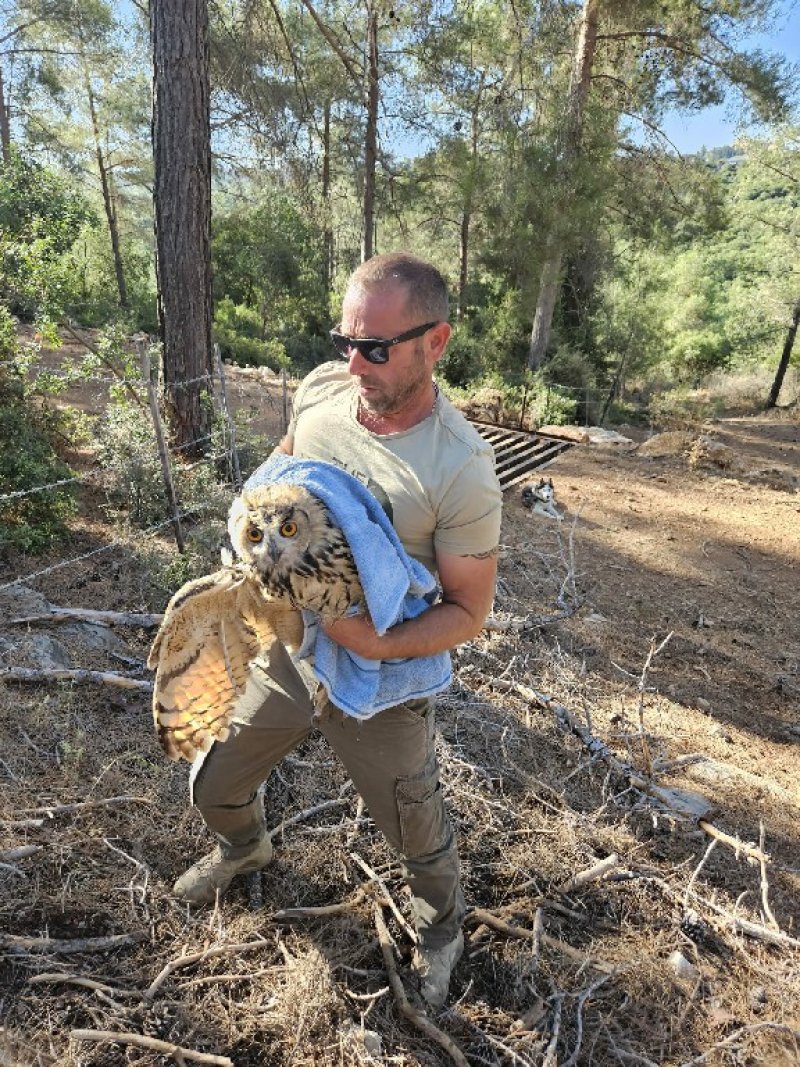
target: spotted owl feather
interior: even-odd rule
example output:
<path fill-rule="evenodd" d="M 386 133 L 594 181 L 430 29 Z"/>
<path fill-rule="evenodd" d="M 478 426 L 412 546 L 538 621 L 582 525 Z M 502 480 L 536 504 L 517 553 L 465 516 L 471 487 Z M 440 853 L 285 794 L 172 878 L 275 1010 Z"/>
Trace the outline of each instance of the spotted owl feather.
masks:
<path fill-rule="evenodd" d="M 349 546 L 322 503 L 303 488 L 286 485 L 264 485 L 242 493 L 232 504 L 228 527 L 236 561 L 205 577 L 186 583 L 170 600 L 147 662 L 156 671 L 153 711 L 157 737 L 169 758 L 193 760 L 214 743 L 226 740 L 234 717 L 253 710 L 263 698 L 258 682 L 261 663 L 276 639 L 294 650 L 301 644 L 303 631 L 300 609 L 305 608 L 328 620 L 340 617 L 353 608 L 363 610 L 363 593 Z"/>

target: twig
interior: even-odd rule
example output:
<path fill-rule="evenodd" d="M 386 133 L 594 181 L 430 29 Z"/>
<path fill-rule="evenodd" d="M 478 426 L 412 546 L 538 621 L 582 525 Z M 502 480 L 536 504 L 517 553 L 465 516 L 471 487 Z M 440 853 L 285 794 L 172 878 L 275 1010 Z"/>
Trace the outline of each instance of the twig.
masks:
<path fill-rule="evenodd" d="M 127 997 L 139 995 L 137 991 L 118 989 L 85 977 L 75 975 L 56 973 L 41 973 L 28 978 L 29 984 L 67 984 L 76 985 L 94 991 L 99 999 L 115 1008 L 120 1007 L 112 995 Z"/>
<path fill-rule="evenodd" d="M 153 687 L 151 682 L 112 672 L 83 669 L 71 669 L 61 668 L 39 669 L 17 667 L 0 669 L 0 680 L 27 683 L 58 681 L 69 681 L 80 684 L 87 683 L 99 683 L 127 689 L 132 689 L 145 692 L 151 692 Z"/>
<path fill-rule="evenodd" d="M 578 889 L 594 881 L 601 879 L 612 870 L 620 866 L 620 858 L 616 853 L 612 854 L 585 870 L 576 874 L 559 886 L 559 892 L 568 895 Z"/>
<path fill-rule="evenodd" d="M 688 908 L 688 900 L 692 887 L 700 872 L 718 843 L 714 837 L 709 844 L 702 858 L 695 869 L 686 887 L 684 898 L 684 907 Z"/>
<path fill-rule="evenodd" d="M 754 1033 L 765 1030 L 774 1030 L 791 1036 L 795 1042 L 800 1041 L 800 1030 L 796 1030 L 785 1024 L 767 1021 L 761 1023 L 746 1025 L 735 1031 L 726 1038 L 716 1043 L 703 1054 L 683 1063 L 680 1067 L 695 1067 L 706 1062 L 714 1053 L 735 1043 L 742 1037 L 749 1033 Z"/>
<path fill-rule="evenodd" d="M 673 636 L 671 631 L 656 648 L 655 637 L 651 639 L 650 649 L 641 673 L 637 687 L 639 695 L 638 708 L 639 734 L 642 746 L 642 753 L 645 764 L 647 776 L 652 777 L 653 766 L 651 753 L 648 745 L 644 728 L 644 704 L 647 679 L 652 661 L 663 649 Z"/>
<path fill-rule="evenodd" d="M 265 938 L 254 942 L 213 946 L 201 951 L 184 955 L 173 960 L 165 965 L 142 996 L 143 1000 L 150 1001 L 167 978 L 176 971 L 202 961 L 235 952 L 246 952 L 270 947 L 270 943 Z"/>
<path fill-rule="evenodd" d="M 120 1043 L 156 1051 L 162 1054 L 171 1055 L 180 1063 L 182 1059 L 204 1064 L 216 1065 L 216 1067 L 234 1067 L 234 1063 L 229 1057 L 203 1053 L 161 1040 L 133 1033 L 86 1029 L 88 1030 L 71 1030 L 70 1035 L 71 1040 L 95 1042 Z"/>
<path fill-rule="evenodd" d="M 21 814 L 35 815 L 40 814 L 51 815 L 76 811 L 102 806 L 114 806 L 124 803 L 139 803 L 151 805 L 155 802 L 151 798 L 135 796 L 121 795 L 113 797 L 63 804 L 57 804 L 27 809 L 21 809 Z"/>
<path fill-rule="evenodd" d="M 111 625 L 121 625 L 151 629 L 158 627 L 163 619 L 163 614 L 123 612 L 81 608 L 67 608 L 52 606 L 46 612 L 8 620 L 8 625 L 19 625 L 43 622 L 55 623 L 73 621 L 94 622 Z"/>
<path fill-rule="evenodd" d="M 416 930 L 409 924 L 396 904 L 383 879 L 355 852 L 351 852 L 350 856 L 361 868 L 374 883 L 378 885 L 383 893 L 387 903 L 401 926 L 414 944 L 418 943 L 418 936 Z"/>
<path fill-rule="evenodd" d="M 705 833 L 719 841 L 728 845 L 734 849 L 737 859 L 741 853 L 748 858 L 758 862 L 768 864 L 772 862 L 771 857 L 761 849 L 744 842 L 740 838 L 726 833 L 705 819 L 700 819 L 698 825 Z"/>
<path fill-rule="evenodd" d="M 515 937 L 533 942 L 537 939 L 537 932 L 509 923 L 491 912 L 477 908 L 472 908 L 465 917 L 465 923 L 481 923 L 511 937 Z M 593 959 L 559 939 L 541 931 L 538 937 L 539 943 L 554 949 L 569 958 L 607 974 L 615 974 L 620 971 L 620 967 L 609 962 Z"/>
<path fill-rule="evenodd" d="M 9 934 L 0 934 L 0 949 L 15 952 L 49 953 L 63 955 L 108 951 L 147 940 L 149 935 L 144 931 L 137 931 L 129 934 L 114 935 L 105 937 L 78 939 L 57 939 L 46 937 L 27 937 Z"/>
<path fill-rule="evenodd" d="M 269 837 L 274 838 L 281 833 L 288 827 L 311 817 L 321 812 L 339 807 L 346 806 L 351 802 L 346 798 L 340 798 L 326 801 L 313 806 L 287 819 L 283 819 L 276 827 L 269 831 Z"/>
<path fill-rule="evenodd" d="M 352 910 L 368 896 L 372 889 L 372 885 L 362 885 L 347 899 L 335 904 L 323 906 L 299 907 L 282 909 L 270 915 L 270 919 L 277 922 L 299 918 L 313 918 L 326 917 L 344 913 Z"/>
<path fill-rule="evenodd" d="M 761 941 L 781 947 L 800 949 L 800 941 L 784 933 L 747 920 L 736 917 L 732 918 L 728 917 L 728 921 L 734 930 Z"/>
<path fill-rule="evenodd" d="M 759 849 L 763 856 L 759 859 L 760 873 L 760 883 L 763 911 L 768 925 L 775 930 L 779 930 L 780 928 L 771 909 L 768 899 L 769 887 L 765 862 L 763 857 L 764 853 L 765 839 L 765 831 L 763 820 L 759 820 L 760 833 L 759 838 Z"/>
<path fill-rule="evenodd" d="M 605 975 L 584 989 L 577 998 L 576 1005 L 576 1026 L 577 1032 L 575 1048 L 567 1060 L 566 1059 L 560 1067 L 575 1067 L 581 1047 L 583 1038 L 583 1006 L 588 998 L 609 979 L 609 975 Z"/>
<path fill-rule="evenodd" d="M 363 799 L 359 794 L 355 816 L 350 830 L 345 841 L 345 848 L 351 848 L 358 834 L 360 823 L 361 825 L 365 804 Z"/>
<path fill-rule="evenodd" d="M 542 1063 L 542 1067 L 557 1067 L 557 1060 L 556 1053 L 557 1045 L 560 1029 L 563 995 L 558 993 L 554 998 L 553 1007 L 552 1035 L 544 1056 Z"/>
<path fill-rule="evenodd" d="M 463 1052 L 451 1038 L 432 1023 L 426 1014 L 413 1007 L 408 1000 L 395 964 L 391 939 L 379 906 L 376 902 L 374 909 L 374 920 L 385 965 L 393 994 L 401 1014 L 431 1039 L 444 1049 L 458 1067 L 469 1067 L 468 1062 Z"/>

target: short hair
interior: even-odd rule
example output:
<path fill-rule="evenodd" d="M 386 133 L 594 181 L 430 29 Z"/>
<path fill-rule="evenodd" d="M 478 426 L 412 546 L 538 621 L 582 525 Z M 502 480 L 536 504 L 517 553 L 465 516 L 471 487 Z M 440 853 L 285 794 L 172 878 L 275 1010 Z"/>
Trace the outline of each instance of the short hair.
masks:
<path fill-rule="evenodd" d="M 449 315 L 449 303 L 447 283 L 438 269 L 426 261 L 410 253 L 404 252 L 395 252 L 372 257 L 361 264 L 350 276 L 347 288 L 360 288 L 371 291 L 398 284 L 406 288 L 408 310 L 426 321 L 447 322 Z"/>

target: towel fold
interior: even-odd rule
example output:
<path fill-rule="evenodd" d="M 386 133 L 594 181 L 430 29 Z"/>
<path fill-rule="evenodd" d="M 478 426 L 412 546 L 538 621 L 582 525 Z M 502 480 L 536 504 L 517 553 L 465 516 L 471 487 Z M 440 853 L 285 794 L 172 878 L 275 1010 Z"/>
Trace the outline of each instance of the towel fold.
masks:
<path fill-rule="evenodd" d="M 320 461 L 306 460 L 278 453 L 272 456 L 251 475 L 244 488 L 277 482 L 302 486 L 323 502 L 349 542 L 364 593 L 366 606 L 377 633 L 382 636 L 392 625 L 419 616 L 435 600 L 437 581 L 423 565 L 409 556 L 377 499 L 360 481 L 334 465 Z M 429 696 L 448 687 L 453 677 L 449 653 L 404 659 L 370 660 L 356 655 L 327 637 L 313 612 L 304 611 L 305 638 L 296 658 L 313 658 L 313 670 L 333 704 L 349 715 L 365 719 L 387 708 L 414 699 Z"/>

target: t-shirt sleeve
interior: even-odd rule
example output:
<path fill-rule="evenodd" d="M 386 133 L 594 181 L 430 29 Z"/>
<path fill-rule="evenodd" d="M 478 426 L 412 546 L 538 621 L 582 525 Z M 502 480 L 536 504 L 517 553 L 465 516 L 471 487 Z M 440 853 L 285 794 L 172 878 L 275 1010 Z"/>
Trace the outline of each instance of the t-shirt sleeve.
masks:
<path fill-rule="evenodd" d="M 495 472 L 493 456 L 487 452 L 480 452 L 473 455 L 460 470 L 443 495 L 438 511 L 438 519 L 434 537 L 434 545 L 437 553 L 460 555 L 475 555 L 490 551 L 499 545 L 502 507 L 502 492 Z"/>

